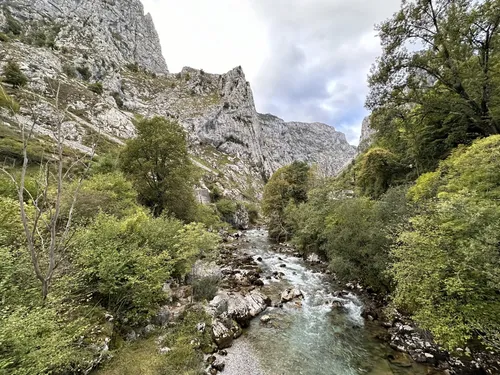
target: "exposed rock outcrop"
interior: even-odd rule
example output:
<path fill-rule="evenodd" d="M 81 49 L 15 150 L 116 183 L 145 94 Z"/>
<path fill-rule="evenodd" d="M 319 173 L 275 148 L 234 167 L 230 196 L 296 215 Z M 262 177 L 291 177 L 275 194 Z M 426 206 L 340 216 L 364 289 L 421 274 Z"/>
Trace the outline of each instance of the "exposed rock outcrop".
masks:
<path fill-rule="evenodd" d="M 135 63 L 153 73 L 162 74 L 168 73 L 167 65 L 161 51 L 160 41 L 150 14 L 144 14 L 144 9 L 140 0 L 17 0 L 8 2 L 8 12 L 21 23 L 27 37 L 36 38 L 35 44 L 42 44 L 42 33 L 49 48 L 70 49 L 72 54 L 78 53 L 83 61 L 86 57 L 94 61 L 96 65 L 118 68 L 128 63 Z M 4 29 L 6 25 L 8 14 L 0 18 L 0 28 Z"/>
<path fill-rule="evenodd" d="M 286 122 L 276 116 L 259 114 L 256 110 L 252 91 L 240 66 L 224 74 L 211 74 L 187 67 L 177 74 L 170 74 L 161 52 L 159 40 L 150 16 L 145 14 L 140 0 L 12 0 L 0 12 L 0 29 L 6 30 L 13 19 L 22 30 L 18 37 L 0 45 L 1 62 L 16 61 L 29 79 L 26 90 L 36 94 L 23 101 L 42 114 L 35 129 L 38 133 L 51 136 L 53 125 L 62 111 L 66 117 L 63 126 L 71 138 L 66 145 L 88 153 L 97 133 L 110 142 L 121 143 L 128 138 L 135 136 L 134 115 L 161 116 L 178 121 L 186 130 L 194 161 L 204 172 L 207 186 L 217 186 L 223 196 L 236 199 L 259 199 L 264 181 L 277 169 L 296 160 L 317 164 L 319 171 L 325 175 L 335 175 L 355 157 L 356 148 L 348 144 L 344 135 L 328 125 L 317 123 Z M 21 111 L 18 121 L 29 123 L 30 110 Z M 102 94 L 92 92 L 90 84 L 101 83 L 104 90 Z M 60 85 L 59 108 L 54 108 L 54 99 Z M 206 193 L 200 200 L 208 201 Z"/>

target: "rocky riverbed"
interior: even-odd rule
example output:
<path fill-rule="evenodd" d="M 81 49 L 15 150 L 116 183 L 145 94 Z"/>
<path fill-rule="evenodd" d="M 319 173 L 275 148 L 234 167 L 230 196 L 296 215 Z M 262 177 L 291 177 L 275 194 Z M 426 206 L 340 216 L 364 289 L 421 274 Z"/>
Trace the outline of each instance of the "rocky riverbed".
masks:
<path fill-rule="evenodd" d="M 221 280 L 219 289 L 215 297 L 204 305 L 197 304 L 211 316 L 211 324 L 198 328 L 210 331 L 214 341 L 212 353 L 205 356 L 207 374 L 248 375 L 273 375 L 290 374 L 311 375 L 326 374 L 339 375 L 386 375 L 460 375 L 499 374 L 497 363 L 489 358 L 466 356 L 455 358 L 434 344 L 431 337 L 396 311 L 389 320 L 383 313 L 384 302 L 371 292 L 354 283 L 340 284 L 321 262 L 313 257 L 305 260 L 288 245 L 272 245 L 267 238 L 267 232 L 261 228 L 227 236 L 216 266 L 210 272 L 218 274 Z M 167 307 L 158 317 L 158 323 L 176 320 L 190 304 L 190 286 L 177 286 L 170 291 L 178 302 Z"/>
<path fill-rule="evenodd" d="M 391 348 L 387 341 L 389 332 L 373 319 L 363 319 L 363 303 L 353 291 L 338 289 L 333 279 L 315 259 L 313 264 L 309 264 L 293 252 L 292 248 L 281 248 L 279 253 L 267 240 L 267 233 L 263 230 L 252 230 L 247 232 L 237 241 L 225 247 L 221 255 L 222 289 L 209 305 L 209 311 L 214 316 L 213 333 L 222 351 L 210 357 L 209 361 L 224 362 L 223 373 L 229 375 L 244 374 L 267 375 L 290 374 L 329 374 L 350 375 L 367 374 L 380 375 L 384 374 L 417 375 L 444 373 L 433 367 L 417 363 L 408 355 Z"/>

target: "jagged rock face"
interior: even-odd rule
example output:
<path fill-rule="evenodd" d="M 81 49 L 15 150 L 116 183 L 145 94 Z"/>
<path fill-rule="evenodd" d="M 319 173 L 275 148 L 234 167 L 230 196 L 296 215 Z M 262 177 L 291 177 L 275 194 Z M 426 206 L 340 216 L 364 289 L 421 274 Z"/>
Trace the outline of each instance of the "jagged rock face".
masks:
<path fill-rule="evenodd" d="M 369 117 L 365 117 L 362 123 L 361 134 L 359 142 L 358 150 L 359 154 L 367 150 L 371 145 L 373 141 L 373 138 L 376 132 L 370 125 L 370 117 L 368 116 Z"/>
<path fill-rule="evenodd" d="M 159 74 L 164 74 L 168 72 L 167 65 L 162 54 L 158 36 L 150 14 L 144 15 L 144 9 L 140 0 L 16 0 L 5 4 L 13 17 L 22 23 L 23 28 L 31 29 L 34 38 L 38 38 L 43 32 L 48 38 L 51 33 L 55 47 L 70 49 L 92 57 L 97 60 L 103 65 L 112 66 L 118 68 L 128 63 L 136 63 L 149 71 Z M 0 27 L 4 28 L 6 19 L 4 15 L 0 20 Z"/>
<path fill-rule="evenodd" d="M 43 114 L 38 121 L 35 131 L 49 136 L 60 112 L 64 114 L 64 126 L 71 134 L 70 146 L 87 152 L 95 134 L 102 134 L 108 141 L 119 143 L 135 135 L 134 115 L 161 116 L 178 121 L 185 128 L 195 163 L 205 171 L 205 182 L 217 187 L 225 196 L 237 199 L 258 199 L 265 179 L 269 177 L 279 168 L 298 160 L 316 164 L 323 175 L 335 175 L 355 157 L 356 149 L 347 143 L 344 135 L 328 125 L 317 123 L 308 124 L 295 122 L 288 123 L 276 116 L 259 114 L 255 107 L 252 91 L 240 66 L 224 74 L 211 74 L 187 67 L 177 74 L 168 73 L 167 66 L 162 56 L 158 37 L 150 17 L 144 15 L 140 0 L 16 0 L 8 3 L 8 12 L 0 8 L 0 29 L 7 25 L 9 16 L 15 18 L 23 27 L 23 34 L 7 43 L 0 43 L 1 65 L 10 60 L 18 62 L 22 71 L 30 78 L 26 89 L 37 95 L 26 98 L 17 121 L 29 123 L 31 114 L 29 107 L 39 107 Z M 101 82 L 104 89 L 103 94 L 92 93 L 90 83 Z M 40 44 L 34 38 L 40 30 L 46 35 L 45 42 Z M 54 98 L 60 87 L 59 108 L 54 108 Z M 136 61 L 141 69 L 129 65 Z M 226 179 L 222 184 L 220 176 Z"/>

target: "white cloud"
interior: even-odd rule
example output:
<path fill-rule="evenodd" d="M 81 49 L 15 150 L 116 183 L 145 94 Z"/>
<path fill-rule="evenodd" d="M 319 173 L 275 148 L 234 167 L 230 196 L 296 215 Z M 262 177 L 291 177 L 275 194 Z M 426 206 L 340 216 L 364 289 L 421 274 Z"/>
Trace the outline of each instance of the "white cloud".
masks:
<path fill-rule="evenodd" d="M 375 1 L 371 0 L 192 0 L 143 0 L 147 12 L 151 12 L 161 40 L 164 55 L 171 71 L 178 71 L 185 65 L 218 73 L 225 72 L 241 64 L 254 91 L 258 111 L 272 113 L 290 121 L 319 121 L 327 123 L 346 133 L 350 142 L 356 143 L 359 136 L 362 118 L 367 114 L 363 106 L 367 91 L 366 79 L 370 66 L 380 52 L 378 39 L 373 30 L 374 25 L 391 16 L 399 7 L 400 0 Z"/>

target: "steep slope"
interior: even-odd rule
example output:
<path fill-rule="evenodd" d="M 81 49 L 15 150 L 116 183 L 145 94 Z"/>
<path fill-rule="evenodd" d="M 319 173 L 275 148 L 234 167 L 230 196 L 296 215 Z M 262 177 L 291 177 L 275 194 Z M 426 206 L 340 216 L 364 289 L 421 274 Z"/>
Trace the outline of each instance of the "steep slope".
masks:
<path fill-rule="evenodd" d="M 6 3 L 0 14 L 0 28 L 11 35 L 10 42 L 1 42 L 0 55 L 3 65 L 8 61 L 16 61 L 29 79 L 28 85 L 20 92 L 14 92 L 25 104 L 18 120 L 29 124 L 33 108 L 43 115 L 37 119 L 36 131 L 51 136 L 51 127 L 64 112 L 64 126 L 71 138 L 66 144 L 87 152 L 97 133 L 105 137 L 106 141 L 119 143 L 135 135 L 134 115 L 153 116 L 159 115 L 179 121 L 187 131 L 194 160 L 204 172 L 206 185 L 215 185 L 227 195 L 236 198 L 256 199 L 264 181 L 279 168 L 297 159 L 317 164 L 324 175 L 335 175 L 356 155 L 356 148 L 348 144 L 343 134 L 324 124 L 288 123 L 274 116 L 259 114 L 256 110 L 250 85 L 246 80 L 242 68 L 238 67 L 224 74 L 212 74 L 186 67 L 177 74 L 170 74 L 161 53 L 159 41 L 150 16 L 144 14 L 140 0 L 62 0 L 40 1 L 17 0 Z M 59 90 L 59 107 L 55 108 L 55 97 Z M 95 83 L 102 84 L 103 92 L 96 91 Z"/>

